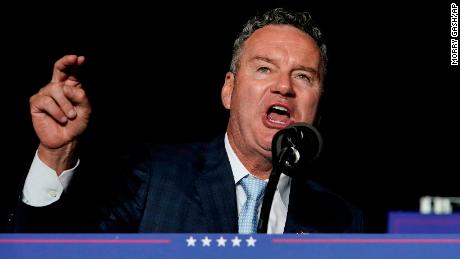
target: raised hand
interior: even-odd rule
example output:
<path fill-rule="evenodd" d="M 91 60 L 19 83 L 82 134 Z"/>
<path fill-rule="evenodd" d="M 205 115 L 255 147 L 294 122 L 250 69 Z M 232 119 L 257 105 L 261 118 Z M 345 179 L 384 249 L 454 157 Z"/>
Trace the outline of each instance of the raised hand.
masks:
<path fill-rule="evenodd" d="M 33 126 L 36 133 L 40 140 L 40 145 L 38 149 L 40 159 L 58 172 L 66 169 L 73 163 L 72 156 L 78 136 L 82 134 L 87 127 L 91 111 L 91 107 L 87 97 L 76 74 L 76 70 L 82 65 L 85 60 L 83 56 L 68 55 L 61 58 L 55 63 L 51 82 L 30 98 L 30 109 L 32 117 Z"/>

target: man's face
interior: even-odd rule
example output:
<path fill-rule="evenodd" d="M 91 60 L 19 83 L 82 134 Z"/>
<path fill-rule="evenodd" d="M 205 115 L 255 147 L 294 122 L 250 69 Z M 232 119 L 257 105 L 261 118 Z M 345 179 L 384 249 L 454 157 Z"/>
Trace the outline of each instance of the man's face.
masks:
<path fill-rule="evenodd" d="M 236 74 L 227 73 L 224 86 L 222 90 L 222 100 L 225 107 L 230 110 L 230 118 L 227 131 L 232 144 L 244 155 L 261 155 L 265 158 L 271 159 L 271 142 L 275 133 L 295 122 L 313 123 L 320 97 L 322 84 L 320 51 L 314 40 L 306 33 L 294 27 L 286 25 L 269 25 L 255 31 L 245 42 L 240 57 L 239 68 Z"/>

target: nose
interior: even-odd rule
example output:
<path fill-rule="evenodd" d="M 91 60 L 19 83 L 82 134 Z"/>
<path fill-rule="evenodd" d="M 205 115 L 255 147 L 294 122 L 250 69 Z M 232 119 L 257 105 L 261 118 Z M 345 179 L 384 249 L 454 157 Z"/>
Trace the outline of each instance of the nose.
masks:
<path fill-rule="evenodd" d="M 289 74 L 284 74 L 279 76 L 278 80 L 273 84 L 271 88 L 271 92 L 274 93 L 279 94 L 285 97 L 294 97 L 295 93 L 293 85 Z"/>

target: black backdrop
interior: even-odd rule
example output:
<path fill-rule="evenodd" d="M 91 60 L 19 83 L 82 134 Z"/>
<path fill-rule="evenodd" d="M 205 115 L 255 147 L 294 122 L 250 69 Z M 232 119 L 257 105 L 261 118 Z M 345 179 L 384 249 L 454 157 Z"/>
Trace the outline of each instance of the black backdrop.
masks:
<path fill-rule="evenodd" d="M 449 2 L 432 4 L 388 2 L 378 4 L 286 2 L 254 1 L 248 3 L 227 2 L 212 4 L 196 3 L 136 4 L 132 2 L 99 6 L 73 3 L 51 7 L 25 5 L 3 8 L 2 23 L 2 100 L 4 138 L 3 142 L 1 194 L 1 216 L 5 217 L 17 196 L 17 186 L 26 172 L 38 143 L 33 131 L 28 110 L 28 98 L 49 81 L 54 61 L 66 53 L 84 54 L 88 59 L 81 76 L 94 107 L 93 119 L 86 140 L 105 146 L 107 151 L 115 152 L 137 142 L 172 143 L 209 140 L 225 130 L 228 114 L 220 104 L 220 89 L 229 66 L 233 41 L 245 21 L 253 14 L 275 6 L 294 7 L 310 11 L 326 36 L 330 58 L 326 89 L 321 108 L 322 119 L 320 126 L 325 142 L 325 148 L 313 178 L 365 210 L 368 216 L 369 232 L 386 232 L 386 212 L 394 210 L 417 210 L 419 196 L 426 195 L 460 196 L 458 166 L 456 162 L 458 139 L 456 89 L 459 85 L 458 67 L 450 67 L 450 6 Z M 86 152 L 102 156 L 106 151 L 93 149 Z"/>

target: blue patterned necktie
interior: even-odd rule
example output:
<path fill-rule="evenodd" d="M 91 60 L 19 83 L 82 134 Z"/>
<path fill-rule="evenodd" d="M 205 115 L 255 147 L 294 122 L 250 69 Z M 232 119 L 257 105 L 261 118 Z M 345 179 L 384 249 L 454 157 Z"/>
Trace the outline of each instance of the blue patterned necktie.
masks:
<path fill-rule="evenodd" d="M 248 175 L 244 178 L 239 181 L 244 190 L 246 194 L 247 198 L 240 212 L 238 226 L 239 224 L 239 234 L 247 234 L 256 233 L 258 219 L 258 209 L 262 200 L 263 195 L 266 187 L 267 186 L 267 182 Z"/>

